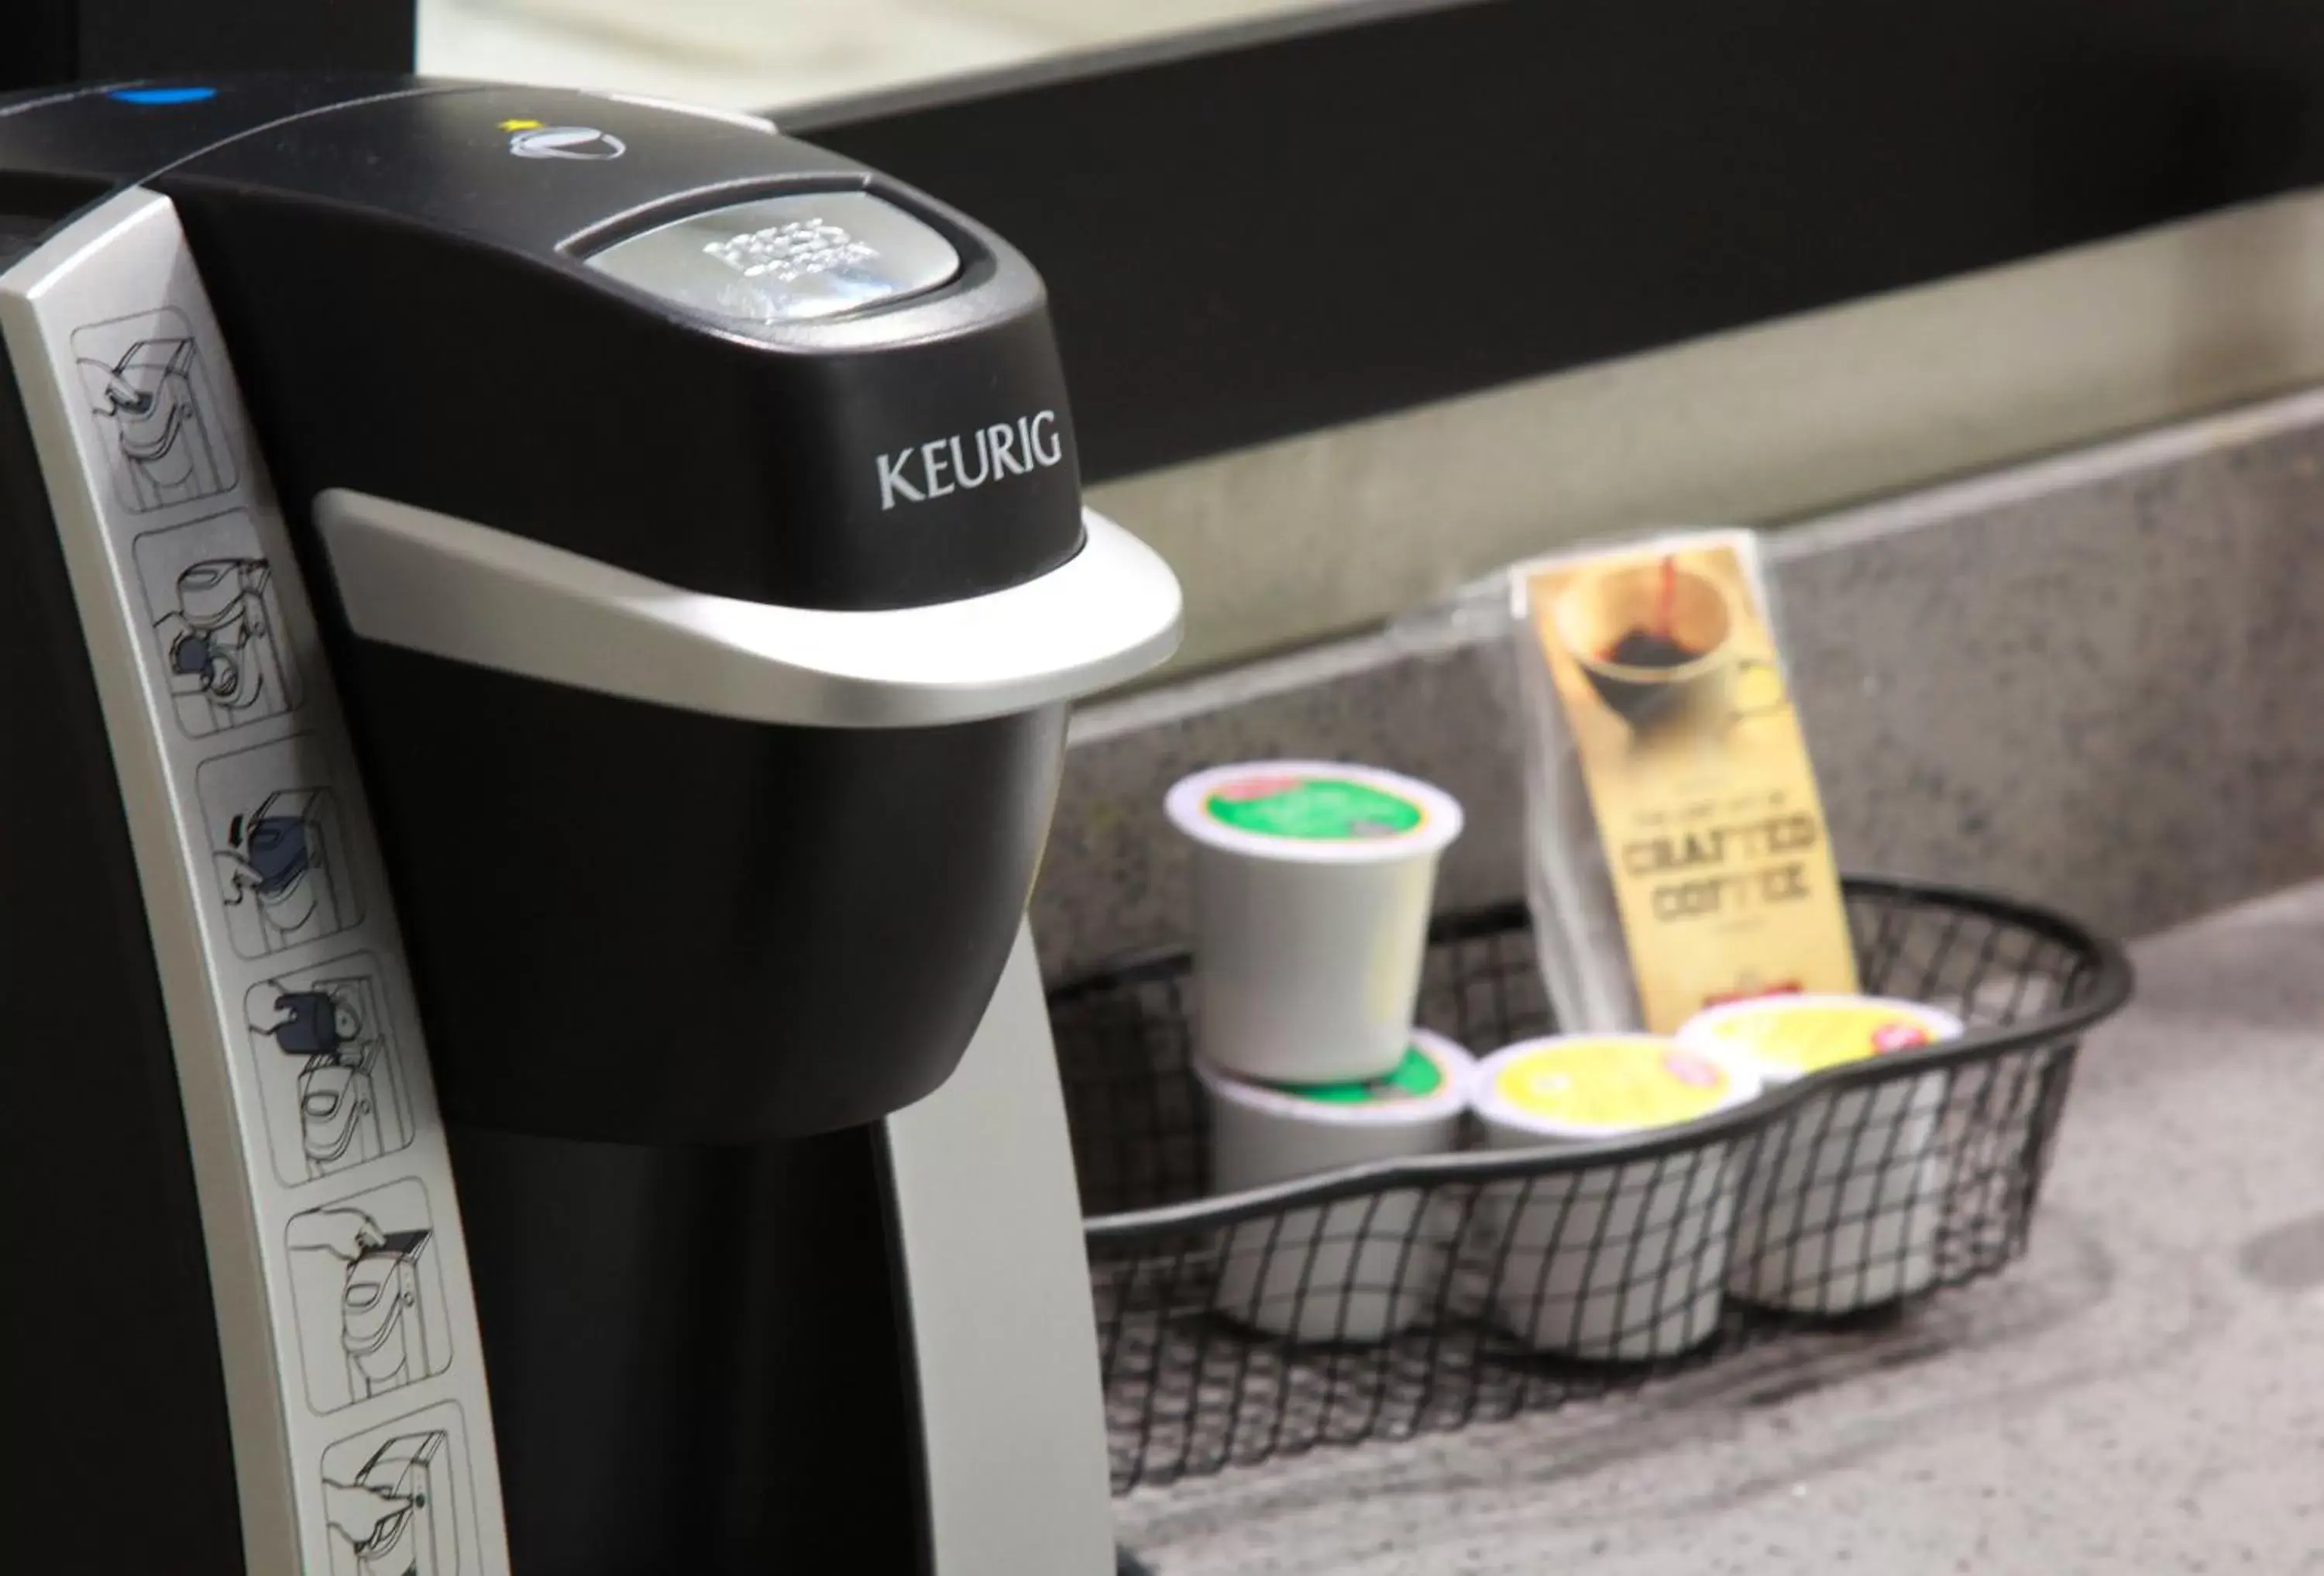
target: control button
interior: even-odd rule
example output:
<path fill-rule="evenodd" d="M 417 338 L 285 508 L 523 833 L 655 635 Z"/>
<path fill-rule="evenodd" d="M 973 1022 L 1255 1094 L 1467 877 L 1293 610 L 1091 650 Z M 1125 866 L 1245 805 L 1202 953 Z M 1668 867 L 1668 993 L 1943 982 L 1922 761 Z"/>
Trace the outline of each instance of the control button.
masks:
<path fill-rule="evenodd" d="M 860 192 L 834 192 L 766 198 L 695 215 L 622 241 L 585 259 L 589 266 L 683 307 L 736 321 L 765 326 L 809 321 L 884 305 L 934 289 L 956 276 L 961 265 L 957 251 L 932 227 L 879 198 Z"/>

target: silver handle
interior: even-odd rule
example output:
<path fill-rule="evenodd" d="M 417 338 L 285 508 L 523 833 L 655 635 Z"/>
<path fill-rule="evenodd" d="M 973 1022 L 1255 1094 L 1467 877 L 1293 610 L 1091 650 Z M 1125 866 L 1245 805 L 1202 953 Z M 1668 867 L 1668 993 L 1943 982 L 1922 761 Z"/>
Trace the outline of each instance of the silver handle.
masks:
<path fill-rule="evenodd" d="M 964 722 L 1028 709 L 1095 691 L 1153 667 L 1177 647 L 1181 624 L 1180 587 L 1161 558 L 1114 522 L 1084 510 L 1085 546 L 1066 564 L 1015 587 L 957 601 L 896 610 L 847 612 L 786 607 L 692 592 L 470 521 L 345 489 L 318 493 L 314 514 L 351 627 L 365 639 L 575 687 L 754 722 L 834 727 L 896 727 Z"/>
<path fill-rule="evenodd" d="M 935 1576 L 1101 1576 L 1113 1569 L 1111 1502 L 1102 1376 L 1073 1157 L 1054 1046 L 1029 926 L 1023 923 L 994 995 L 955 1073 L 934 1092 L 885 1120 L 884 1129 L 920 1411 Z"/>

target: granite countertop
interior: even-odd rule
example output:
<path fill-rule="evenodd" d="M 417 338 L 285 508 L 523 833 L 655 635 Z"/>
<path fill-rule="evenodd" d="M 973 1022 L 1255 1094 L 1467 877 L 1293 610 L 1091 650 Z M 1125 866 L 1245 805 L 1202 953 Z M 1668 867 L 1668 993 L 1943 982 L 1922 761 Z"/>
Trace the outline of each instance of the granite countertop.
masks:
<path fill-rule="evenodd" d="M 1124 1540 L 1164 1576 L 1797 1576 L 1800 1571 L 2054 1576 L 2195 1571 L 2324 1572 L 2324 883 L 2214 915 L 2133 948 L 2142 973 L 2138 1000 L 2087 1044 L 2028 1257 L 1996 1279 L 1943 1296 L 1895 1329 L 1768 1347 L 1632 1396 L 1397 1445 L 1333 1451 L 1135 1495 L 1117 1506 Z"/>

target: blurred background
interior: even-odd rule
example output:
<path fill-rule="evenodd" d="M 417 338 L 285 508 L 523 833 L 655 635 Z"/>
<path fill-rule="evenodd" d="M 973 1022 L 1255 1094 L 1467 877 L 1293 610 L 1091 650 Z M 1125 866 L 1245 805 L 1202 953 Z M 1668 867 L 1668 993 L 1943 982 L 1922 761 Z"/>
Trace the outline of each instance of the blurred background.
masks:
<path fill-rule="evenodd" d="M 1316 0 L 420 0 L 418 12 L 420 64 L 431 72 L 572 86 L 606 86 L 735 106 L 761 107 L 825 98 L 1290 12 L 1327 8 Z"/>

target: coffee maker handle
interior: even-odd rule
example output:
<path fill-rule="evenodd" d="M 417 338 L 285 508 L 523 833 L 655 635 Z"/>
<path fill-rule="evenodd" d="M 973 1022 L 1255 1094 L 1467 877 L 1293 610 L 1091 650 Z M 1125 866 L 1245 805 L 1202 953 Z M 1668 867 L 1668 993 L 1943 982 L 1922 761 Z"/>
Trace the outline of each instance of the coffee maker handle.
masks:
<path fill-rule="evenodd" d="M 1113 521 L 1084 510 L 1085 545 L 1066 564 L 1014 587 L 945 603 L 894 610 L 838 611 L 774 605 L 693 592 L 476 522 L 350 490 L 328 489 L 317 495 L 314 515 L 350 627 L 362 638 L 557 684 L 748 721 L 821 727 L 923 726 L 976 720 L 1069 700 L 1146 671 L 1176 648 L 1182 598 L 1175 577 L 1161 558 Z"/>

